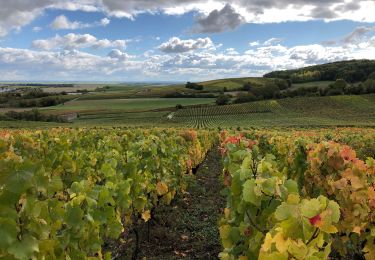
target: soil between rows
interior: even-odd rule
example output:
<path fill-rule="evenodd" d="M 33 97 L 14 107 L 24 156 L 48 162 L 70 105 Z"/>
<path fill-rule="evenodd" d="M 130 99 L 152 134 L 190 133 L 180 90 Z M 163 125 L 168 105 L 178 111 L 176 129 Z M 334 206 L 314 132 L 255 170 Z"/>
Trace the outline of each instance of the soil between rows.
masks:
<path fill-rule="evenodd" d="M 222 214 L 225 203 L 224 199 L 219 193 L 223 189 L 222 182 L 220 177 L 222 168 L 220 156 L 215 146 L 208 154 L 203 163 L 199 165 L 195 177 L 191 182 L 185 194 L 179 194 L 169 206 L 158 206 L 155 210 L 152 220 L 138 227 L 139 237 L 139 250 L 136 259 L 153 259 L 157 260 L 170 259 L 218 259 L 218 255 L 222 249 L 218 229 L 218 222 Z M 116 259 L 131 259 L 129 247 L 117 256 Z M 134 236 L 131 240 L 135 240 Z"/>

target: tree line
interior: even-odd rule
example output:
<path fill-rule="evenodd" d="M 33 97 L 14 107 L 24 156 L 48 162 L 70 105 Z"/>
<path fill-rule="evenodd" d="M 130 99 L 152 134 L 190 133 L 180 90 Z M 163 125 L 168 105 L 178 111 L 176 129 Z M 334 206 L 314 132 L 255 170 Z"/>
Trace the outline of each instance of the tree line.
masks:
<path fill-rule="evenodd" d="M 265 78 L 277 78 L 289 80 L 293 83 L 302 83 L 316 81 L 334 81 L 338 79 L 342 79 L 349 83 L 353 83 L 365 81 L 371 74 L 375 72 L 375 60 L 351 60 L 349 61 L 343 61 L 330 63 L 319 65 L 311 66 L 303 68 L 290 70 L 278 71 L 271 72 L 264 75 Z"/>

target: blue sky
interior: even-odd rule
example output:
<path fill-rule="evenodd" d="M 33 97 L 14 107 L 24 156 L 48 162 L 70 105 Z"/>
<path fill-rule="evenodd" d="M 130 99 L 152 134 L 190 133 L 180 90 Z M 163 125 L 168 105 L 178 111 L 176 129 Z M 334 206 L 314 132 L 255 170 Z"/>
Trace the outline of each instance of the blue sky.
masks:
<path fill-rule="evenodd" d="M 363 58 L 375 59 L 375 18 L 372 14 L 375 10 L 375 1 L 325 0 L 279 0 L 249 1 L 233 0 L 224 2 L 215 0 L 129 0 L 122 2 L 111 0 L 75 0 L 70 1 L 52 0 L 18 1 L 4 0 L 4 7 L 0 11 L 0 72 L 4 80 L 102 81 L 195 81 L 226 77 L 259 76 L 272 70 L 286 69 L 346 59 Z"/>

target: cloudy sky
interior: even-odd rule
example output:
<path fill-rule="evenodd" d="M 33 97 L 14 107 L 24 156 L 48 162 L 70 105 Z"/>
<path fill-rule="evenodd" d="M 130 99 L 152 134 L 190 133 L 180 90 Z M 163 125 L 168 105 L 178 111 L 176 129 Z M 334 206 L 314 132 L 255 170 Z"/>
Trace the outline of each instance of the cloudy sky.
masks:
<path fill-rule="evenodd" d="M 225 2 L 217 0 L 5 0 L 0 0 L 0 81 L 16 81 L 20 80 L 43 81 L 196 81 L 216 78 L 250 76 L 259 76 L 269 71 L 292 68 L 346 59 L 361 58 L 375 59 L 375 0 L 230 0 Z"/>

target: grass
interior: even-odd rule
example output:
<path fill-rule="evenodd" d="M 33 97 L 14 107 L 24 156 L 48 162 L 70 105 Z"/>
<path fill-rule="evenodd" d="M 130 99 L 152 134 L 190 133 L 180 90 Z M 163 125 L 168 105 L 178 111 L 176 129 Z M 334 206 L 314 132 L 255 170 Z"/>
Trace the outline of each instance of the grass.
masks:
<path fill-rule="evenodd" d="M 250 83 L 252 85 L 263 85 L 269 81 L 272 81 L 273 79 L 264 78 L 256 77 L 247 77 L 243 78 L 233 78 L 214 80 L 210 81 L 200 82 L 199 84 L 203 86 L 205 90 L 223 90 L 224 87 L 226 87 L 228 91 L 240 88 L 246 83 Z"/>
<path fill-rule="evenodd" d="M 356 126 L 375 127 L 375 93 L 370 95 L 319 97 L 302 97 L 252 102 L 250 103 L 221 106 L 188 107 L 176 111 L 175 104 L 179 103 L 183 105 L 208 104 L 212 103 L 213 99 L 145 99 L 115 100 L 86 100 L 82 101 L 78 100 L 70 102 L 65 105 L 42 111 L 62 114 L 74 111 L 79 112 L 79 118 L 72 123 L 68 124 L 16 121 L 0 121 L 0 127 L 25 127 L 30 128 L 64 126 L 79 127 L 85 126 L 90 127 L 95 126 L 156 127 L 154 126 L 170 127 L 216 128 L 221 127 L 293 127 L 297 126 L 306 127 L 337 126 Z M 172 118 L 168 118 L 170 114 Z"/>
<path fill-rule="evenodd" d="M 331 84 L 335 82 L 333 81 L 317 81 L 315 82 L 299 83 L 295 83 L 291 86 L 290 90 L 294 90 L 302 87 L 305 88 L 314 88 L 312 87 L 324 88 L 328 87 Z"/>
<path fill-rule="evenodd" d="M 208 98 L 141 98 L 135 99 L 114 99 L 92 100 L 83 100 L 79 99 L 60 105 L 46 109 L 44 111 L 52 112 L 57 111 L 62 113 L 69 112 L 96 111 L 109 111 L 116 110 L 126 112 L 143 111 L 156 110 L 154 109 L 174 108 L 178 104 L 185 106 L 205 104 L 209 104 L 214 102 L 214 99 Z"/>
<path fill-rule="evenodd" d="M 370 126 L 375 127 L 375 94 L 370 95 L 352 96 L 316 97 L 308 97 L 292 98 L 270 101 L 263 101 L 248 103 L 237 105 L 230 105 L 219 107 L 197 108 L 191 108 L 179 111 L 174 114 L 172 119 L 164 119 L 171 124 L 182 125 L 189 127 L 195 127 L 199 128 L 203 127 L 246 127 L 257 126 L 261 127 L 276 126 Z"/>

